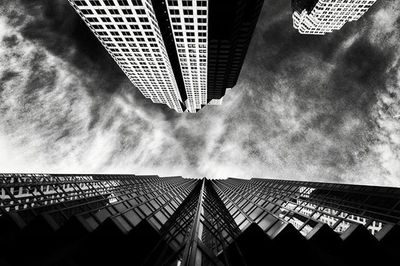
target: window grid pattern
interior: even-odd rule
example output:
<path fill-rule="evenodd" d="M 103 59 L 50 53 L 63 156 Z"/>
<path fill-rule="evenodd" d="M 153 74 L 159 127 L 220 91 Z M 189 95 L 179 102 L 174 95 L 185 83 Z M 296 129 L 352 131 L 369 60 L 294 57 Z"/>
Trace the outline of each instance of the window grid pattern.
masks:
<path fill-rule="evenodd" d="M 167 0 L 167 7 L 175 42 L 185 86 L 188 98 L 186 105 L 189 112 L 196 112 L 196 109 L 201 109 L 201 105 L 207 105 L 207 37 L 208 21 L 207 17 L 208 11 L 208 0 Z"/>
<path fill-rule="evenodd" d="M 223 181 L 213 181 L 217 192 L 225 204 L 241 230 L 245 229 L 250 223 L 255 222 L 271 236 L 287 223 L 293 224 L 303 235 L 307 235 L 318 223 L 325 223 L 338 233 L 343 233 L 350 225 L 355 223 L 365 225 L 372 234 L 376 234 L 386 225 L 391 225 L 399 221 L 400 215 L 400 209 L 399 190 L 395 188 L 390 188 L 322 183 L 278 180 L 258 179 L 244 180 L 231 178 Z"/>
<path fill-rule="evenodd" d="M 116 219 L 125 231 L 129 231 L 144 219 L 148 220 L 156 229 L 160 229 L 190 192 L 197 181 L 189 180 L 178 177 L 138 176 L 74 175 L 19 174 L 18 174 L 1 174 L 0 193 L 0 213 L 13 212 L 17 213 L 22 221 L 26 224 L 36 217 L 37 213 L 46 214 L 59 228 L 70 218 L 75 215 L 79 215 L 93 230 L 106 219 L 110 217 Z"/>
<path fill-rule="evenodd" d="M 82 18 L 130 80 L 141 92 L 146 98 L 150 98 L 155 103 L 162 103 L 167 105 L 178 112 L 183 112 L 182 108 L 180 103 L 181 99 L 172 69 L 154 12 L 151 0 L 69 0 L 72 6 Z"/>
<path fill-rule="evenodd" d="M 338 30 L 343 27 L 346 22 L 358 20 L 377 0 L 319 0 L 311 11 L 309 12 L 305 9 L 300 12 L 296 10 L 293 13 L 293 26 L 302 34 L 306 34 L 323 35 L 334 30 Z"/>
<path fill-rule="evenodd" d="M 194 265 L 194 261 L 202 260 L 215 263 L 201 265 L 219 265 L 216 263 L 218 254 L 224 250 L 240 233 L 240 231 L 213 187 L 211 181 L 203 179 L 197 182 L 196 186 L 166 224 L 161 230 L 164 239 L 176 252 L 176 256 L 182 257 L 182 265 Z M 155 250 L 154 255 L 159 251 Z"/>

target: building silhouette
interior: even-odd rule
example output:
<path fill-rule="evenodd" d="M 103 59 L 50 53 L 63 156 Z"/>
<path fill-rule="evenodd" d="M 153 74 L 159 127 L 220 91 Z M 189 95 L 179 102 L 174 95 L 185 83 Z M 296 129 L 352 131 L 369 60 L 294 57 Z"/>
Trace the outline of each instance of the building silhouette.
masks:
<path fill-rule="evenodd" d="M 189 111 L 195 113 L 207 104 L 216 105 L 220 104 L 227 88 L 232 88 L 236 83 L 264 0 L 124 0 L 68 0 L 72 6 L 96 36 L 130 80 L 141 92 L 145 97 L 151 99 L 155 103 L 162 103 L 179 112 Z"/>
<path fill-rule="evenodd" d="M 347 22 L 358 20 L 377 0 L 292 0 L 293 18 L 293 27 L 303 34 L 323 35 L 342 28 Z"/>
<path fill-rule="evenodd" d="M 141 176 L 129 175 L 60 175 L 38 174 L 0 174 L 0 230 L 1 244 L 0 265 L 397 265 L 400 261 L 399 253 L 400 189 L 395 188 L 281 180 L 228 178 L 223 180 L 189 179 L 178 177 Z"/>

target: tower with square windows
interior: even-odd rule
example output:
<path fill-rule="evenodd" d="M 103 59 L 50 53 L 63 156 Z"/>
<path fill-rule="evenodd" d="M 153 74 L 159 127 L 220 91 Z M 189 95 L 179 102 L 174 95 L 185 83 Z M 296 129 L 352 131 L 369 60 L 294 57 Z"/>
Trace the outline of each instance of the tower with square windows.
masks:
<path fill-rule="evenodd" d="M 302 34 L 323 35 L 342 28 L 347 22 L 358 20 L 377 0 L 292 0 L 293 18 L 293 26 Z"/>
<path fill-rule="evenodd" d="M 262 4 L 263 0 L 244 1 L 240 0 L 133 0 L 68 0 L 73 7 L 107 50 L 130 80 L 141 92 L 145 97 L 151 99 L 155 103 L 160 103 L 164 104 L 180 113 L 185 111 L 195 113 L 208 104 L 214 105 L 220 104 L 227 88 L 232 88 L 236 83 Z"/>

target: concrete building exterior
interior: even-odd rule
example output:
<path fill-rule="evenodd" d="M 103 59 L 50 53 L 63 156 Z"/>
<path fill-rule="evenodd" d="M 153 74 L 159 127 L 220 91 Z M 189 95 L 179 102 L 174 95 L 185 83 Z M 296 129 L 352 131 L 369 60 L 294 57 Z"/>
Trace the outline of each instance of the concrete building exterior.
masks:
<path fill-rule="evenodd" d="M 96 36 L 133 84 L 137 87 L 144 96 L 156 103 L 166 104 L 170 108 L 180 113 L 185 112 L 195 113 L 208 104 L 215 105 L 220 104 L 227 88 L 232 88 L 236 84 L 250 40 L 262 7 L 263 0 L 253 0 L 249 1 L 237 0 L 121 0 L 69 0 L 70 4 Z"/>
<path fill-rule="evenodd" d="M 292 0 L 293 18 L 293 27 L 299 31 L 302 34 L 323 35 L 342 28 L 347 22 L 356 21 L 377 1 L 375 0 Z"/>

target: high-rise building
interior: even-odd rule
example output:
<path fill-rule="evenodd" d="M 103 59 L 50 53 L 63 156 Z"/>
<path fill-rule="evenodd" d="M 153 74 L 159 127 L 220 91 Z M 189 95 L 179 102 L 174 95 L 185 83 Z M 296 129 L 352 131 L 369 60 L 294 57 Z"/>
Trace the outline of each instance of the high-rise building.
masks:
<path fill-rule="evenodd" d="M 292 0 L 293 18 L 293 26 L 302 34 L 307 34 L 322 35 L 333 31 L 334 30 L 338 30 L 344 26 L 347 22 L 358 20 L 377 0 Z"/>
<path fill-rule="evenodd" d="M 132 82 L 141 92 L 145 97 L 151 99 L 155 103 L 162 103 L 179 112 L 187 111 L 195 113 L 207 104 L 219 104 L 227 88 L 231 88 L 236 84 L 244 58 L 262 6 L 263 0 L 126 0 L 69 0 L 70 3 Z"/>
<path fill-rule="evenodd" d="M 223 180 L 187 179 L 180 177 L 139 176 L 129 175 L 60 175 L 38 174 L 0 174 L 0 263 L 7 265 L 270 265 L 398 265 L 400 258 L 398 254 L 400 230 L 400 188 L 395 188 L 281 180 L 228 178 Z"/>

